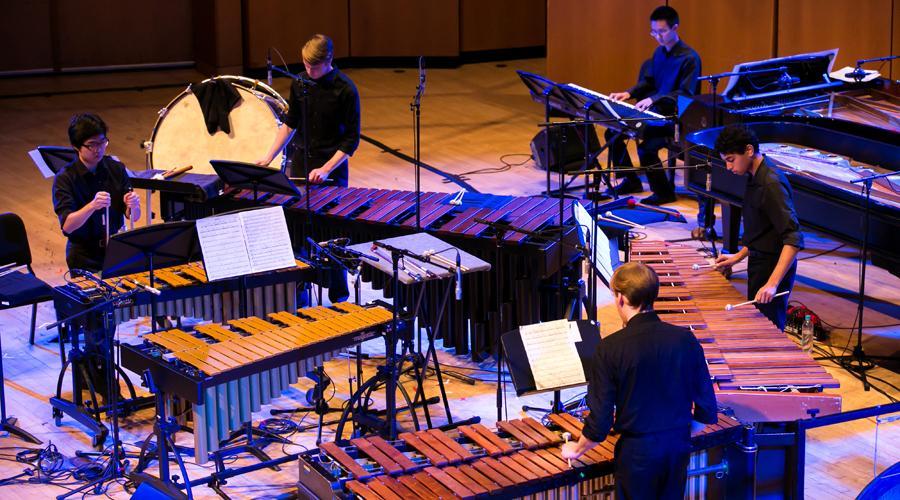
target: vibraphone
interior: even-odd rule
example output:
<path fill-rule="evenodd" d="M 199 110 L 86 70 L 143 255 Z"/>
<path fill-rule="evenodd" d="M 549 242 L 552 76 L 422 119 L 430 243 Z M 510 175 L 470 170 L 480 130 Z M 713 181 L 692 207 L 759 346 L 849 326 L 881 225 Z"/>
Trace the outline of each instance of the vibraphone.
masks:
<path fill-rule="evenodd" d="M 446 347 L 455 349 L 458 354 L 491 352 L 494 346 L 493 335 L 498 317 L 495 304 L 496 293 L 502 296 L 505 323 L 499 331 L 507 331 L 521 324 L 529 324 L 561 316 L 559 300 L 549 288 L 556 287 L 558 273 L 563 272 L 574 284 L 580 276 L 580 265 L 571 265 L 580 255 L 570 244 L 577 242 L 576 228 L 571 225 L 565 229 L 565 245 L 559 246 L 559 200 L 539 197 L 521 197 L 466 193 L 459 204 L 452 203 L 458 197 L 452 193 L 425 192 L 421 196 L 421 225 L 423 229 L 492 264 L 492 271 L 464 276 L 463 285 L 465 291 L 462 305 L 454 304 L 441 329 Z M 397 190 L 332 186 L 310 188 L 309 203 L 312 219 L 311 234 L 304 234 L 307 201 L 305 197 L 264 193 L 259 197 L 262 204 L 284 205 L 296 242 L 307 236 L 319 241 L 348 236 L 355 243 L 396 236 L 415 232 L 415 192 Z M 200 204 L 187 202 L 179 213 L 164 213 L 165 218 L 197 217 L 252 205 L 252 190 L 226 189 L 221 197 Z M 502 234 L 502 261 L 498 267 L 495 256 L 496 230 L 475 219 L 508 224 L 529 231 L 546 231 L 541 237 L 510 230 Z M 391 294 L 390 278 L 366 269 L 362 277 L 376 288 Z M 441 288 L 436 284 L 428 286 L 429 317 L 436 318 Z M 573 200 L 566 199 L 563 212 L 566 224 L 573 219 Z M 495 290 L 499 268 L 501 290 Z M 402 293 L 413 293 L 404 286 Z"/>
<path fill-rule="evenodd" d="M 817 412 L 820 416 L 840 412 L 840 396 L 822 393 L 823 389 L 839 387 L 839 383 L 814 360 L 752 305 L 727 311 L 724 306 L 747 300 L 719 273 L 711 268 L 692 269 L 693 264 L 708 264 L 695 249 L 683 245 L 654 241 L 632 241 L 630 259 L 644 263 L 655 269 L 660 279 L 659 297 L 653 306 L 663 321 L 690 328 L 701 343 L 716 387 L 719 404 L 732 407 L 740 420 L 749 422 L 772 421 L 788 421 L 810 417 Z"/>
<path fill-rule="evenodd" d="M 218 324 L 197 325 L 193 334 L 176 329 L 145 335 L 142 345 L 121 345 L 121 365 L 139 374 L 148 369 L 160 394 L 174 407 L 175 398 L 191 403 L 196 462 L 205 464 L 209 453 L 219 449 L 220 442 L 252 419 L 252 414 L 288 389 L 290 384 L 327 360 L 338 350 L 355 345 L 379 334 L 381 329 L 393 319 L 391 311 L 381 306 L 364 307 L 348 303 L 340 303 L 328 308 L 319 306 L 299 309 L 296 314 L 281 311 L 268 314 L 268 321 L 256 316 L 229 320 L 226 325 Z"/>
<path fill-rule="evenodd" d="M 222 280 L 210 283 L 207 279 L 202 260 L 154 270 L 154 287 L 162 292 L 156 299 L 156 314 L 166 316 L 191 317 L 220 322 L 241 316 L 239 279 Z M 295 307 L 297 286 L 300 282 L 314 280 L 314 269 L 307 263 L 297 259 L 295 267 L 246 277 L 247 314 L 262 315 Z M 79 276 L 56 290 L 57 317 L 63 318 L 102 299 L 105 292 L 95 281 Z M 136 318 L 151 316 L 151 293 L 144 291 L 133 296 L 131 302 L 116 308 L 113 315 L 117 324 Z M 141 272 L 102 280 L 109 289 L 120 293 L 130 291 L 137 287 L 134 282 L 150 287 L 149 272 Z"/>
<path fill-rule="evenodd" d="M 377 436 L 352 439 L 346 447 L 330 442 L 300 455 L 299 485 L 301 498 L 357 498 L 375 500 L 473 498 L 484 495 L 497 495 L 507 498 L 518 497 L 577 498 L 611 491 L 614 449 L 617 436 L 612 435 L 570 465 L 561 456 L 562 432 L 568 432 L 575 441 L 579 438 L 584 423 L 570 414 L 550 414 L 550 428 L 531 418 L 500 421 L 495 432 L 480 424 L 460 426 L 455 435 L 434 429 L 400 434 L 397 441 L 389 442 Z M 694 456 L 739 441 L 744 435 L 743 426 L 733 418 L 721 414 L 718 422 L 692 437 Z"/>

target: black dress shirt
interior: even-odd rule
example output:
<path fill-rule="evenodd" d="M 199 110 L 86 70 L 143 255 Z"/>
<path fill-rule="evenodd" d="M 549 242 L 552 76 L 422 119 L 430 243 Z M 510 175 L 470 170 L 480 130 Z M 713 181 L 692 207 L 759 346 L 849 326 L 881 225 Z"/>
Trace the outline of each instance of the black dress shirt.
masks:
<path fill-rule="evenodd" d="M 601 442 L 606 438 L 611 427 L 623 435 L 640 435 L 672 430 L 689 428 L 692 419 L 707 424 L 717 423 L 717 404 L 702 348 L 690 330 L 662 322 L 655 312 L 644 312 L 632 317 L 625 327 L 600 341 L 589 381 L 587 400 L 590 412 L 583 429 L 584 436 L 592 441 Z"/>
<path fill-rule="evenodd" d="M 789 245 L 804 249 L 804 242 L 792 198 L 792 189 L 783 172 L 772 165 L 764 155 L 762 162 L 754 175 L 749 176 L 742 209 L 744 228 L 742 242 L 750 251 L 773 255 L 779 255 L 784 245 Z"/>
<path fill-rule="evenodd" d="M 115 234 L 124 224 L 125 203 L 124 196 L 131 188 L 131 183 L 124 165 L 106 155 L 92 173 L 78 158 L 58 172 L 54 179 L 52 190 L 54 210 L 58 217 L 61 229 L 69 214 L 81 209 L 91 201 L 98 192 L 105 191 L 109 193 L 111 198 L 110 213 L 110 235 Z M 83 268 L 95 271 L 100 270 L 105 253 L 105 245 L 106 229 L 103 222 L 105 210 L 99 210 L 94 212 L 82 226 L 70 233 L 63 232 L 68 239 L 66 251 L 67 262 L 70 268 Z"/>
<path fill-rule="evenodd" d="M 628 91 L 634 99 L 639 101 L 647 97 L 651 98 L 656 109 L 664 113 L 673 112 L 676 108 L 678 95 L 690 96 L 695 94 L 699 88 L 697 80 L 701 71 L 701 60 L 697 52 L 680 39 L 669 52 L 664 46 L 657 46 L 650 60 L 646 61 L 642 66 L 637 84 Z"/>
<path fill-rule="evenodd" d="M 355 85 L 345 74 L 335 68 L 330 72 L 318 79 L 308 89 L 309 96 L 308 113 L 310 156 L 314 158 L 330 158 L 339 150 L 349 155 L 353 155 L 359 145 L 360 135 L 360 112 L 359 95 Z M 293 141 L 298 150 L 303 147 L 302 136 L 303 89 L 300 81 L 295 81 L 291 87 L 288 112 L 284 123 L 297 131 Z"/>

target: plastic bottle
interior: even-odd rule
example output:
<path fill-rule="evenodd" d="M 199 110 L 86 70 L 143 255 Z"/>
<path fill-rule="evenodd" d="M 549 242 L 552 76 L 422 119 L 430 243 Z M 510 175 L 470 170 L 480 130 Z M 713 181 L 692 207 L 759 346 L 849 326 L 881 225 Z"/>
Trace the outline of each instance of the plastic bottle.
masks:
<path fill-rule="evenodd" d="M 812 350 L 814 338 L 814 330 L 810 315 L 806 315 L 803 322 L 801 330 L 801 347 L 803 351 L 808 353 Z"/>

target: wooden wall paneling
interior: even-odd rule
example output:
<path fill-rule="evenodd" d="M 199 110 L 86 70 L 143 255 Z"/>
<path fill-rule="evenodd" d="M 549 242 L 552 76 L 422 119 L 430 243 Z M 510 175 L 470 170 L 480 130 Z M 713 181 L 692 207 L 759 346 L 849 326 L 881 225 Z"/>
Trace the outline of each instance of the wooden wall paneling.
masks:
<path fill-rule="evenodd" d="M 62 68 L 181 62 L 192 60 L 191 21 L 191 4 L 182 0 L 158 0 L 151 2 L 136 0 L 81 0 L 51 2 L 57 8 L 59 45 L 58 60 Z"/>
<path fill-rule="evenodd" d="M 200 71 L 208 75 L 239 75 L 243 73 L 243 45 L 241 0 L 192 0 L 193 23 L 191 29 L 196 67 Z"/>
<path fill-rule="evenodd" d="M 350 0 L 350 55 L 354 57 L 399 57 L 425 55 L 455 57 L 459 55 L 459 0 Z"/>
<path fill-rule="evenodd" d="M 548 0 L 547 61 L 547 73 L 550 78 L 562 82 L 573 82 L 604 93 L 623 91 L 635 84 L 641 64 L 650 57 L 657 44 L 649 35 L 649 16 L 653 9 L 661 3 L 657 0 Z"/>
<path fill-rule="evenodd" d="M 316 33 L 321 33 L 331 37 L 335 45 L 335 58 L 347 57 L 350 51 L 349 32 L 349 13 L 347 1 L 324 2 L 309 0 L 243 0 L 244 6 L 245 50 L 244 59 L 246 68 L 260 68 L 266 65 L 266 50 L 270 47 L 277 48 L 288 64 L 300 63 L 300 53 L 303 43 Z M 282 60 L 273 52 L 273 63 L 280 64 Z"/>
<path fill-rule="evenodd" d="M 840 49 L 834 65 L 835 69 L 855 65 L 855 61 L 859 59 L 889 55 L 891 51 L 892 11 L 892 0 L 781 0 L 779 4 L 778 23 L 778 55 L 783 56 L 836 48 Z"/>
<path fill-rule="evenodd" d="M 460 51 L 465 52 L 543 46 L 546 42 L 546 0 L 460 0 Z"/>
<path fill-rule="evenodd" d="M 705 0 L 669 0 L 668 4 L 678 11 L 680 19 L 680 35 L 684 41 L 698 52 L 702 60 L 702 74 L 706 75 L 729 71 L 738 63 L 767 59 L 774 56 L 775 48 L 773 43 L 775 4 L 775 0 L 730 0 L 726 2 Z M 705 83 L 701 91 L 706 93 L 710 90 Z M 723 89 L 724 81 L 718 90 Z"/>
<path fill-rule="evenodd" d="M 48 69 L 53 67 L 50 25 L 50 0 L 41 0 L 30 2 L 10 2 L 3 7 L 3 14 L 0 18 L 0 46 L 4 48 L 0 54 L 0 72 L 41 69 Z"/>

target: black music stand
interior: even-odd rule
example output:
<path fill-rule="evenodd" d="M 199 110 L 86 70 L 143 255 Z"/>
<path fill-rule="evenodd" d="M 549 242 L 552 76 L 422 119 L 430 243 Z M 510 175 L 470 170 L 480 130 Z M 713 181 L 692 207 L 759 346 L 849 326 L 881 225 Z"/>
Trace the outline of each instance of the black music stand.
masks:
<path fill-rule="evenodd" d="M 227 185 L 234 187 L 252 189 L 254 203 L 258 202 L 258 195 L 260 189 L 272 194 L 283 194 L 300 198 L 302 194 L 284 172 L 250 163 L 226 160 L 210 160 L 210 163 L 217 174 Z"/>
<path fill-rule="evenodd" d="M 560 402 L 560 391 L 570 387 L 560 387 L 538 391 L 534 379 L 533 373 L 526 354 L 520 331 L 518 329 L 502 334 L 501 343 L 506 355 L 505 357 L 512 381 L 518 396 L 553 391 L 554 400 L 552 409 L 523 406 L 523 411 L 543 411 L 556 413 L 562 410 Z M 594 357 L 600 342 L 599 326 L 588 320 L 577 320 L 578 328 L 581 334 L 581 341 L 575 343 L 578 354 L 585 372 L 586 380 L 589 380 Z"/>

